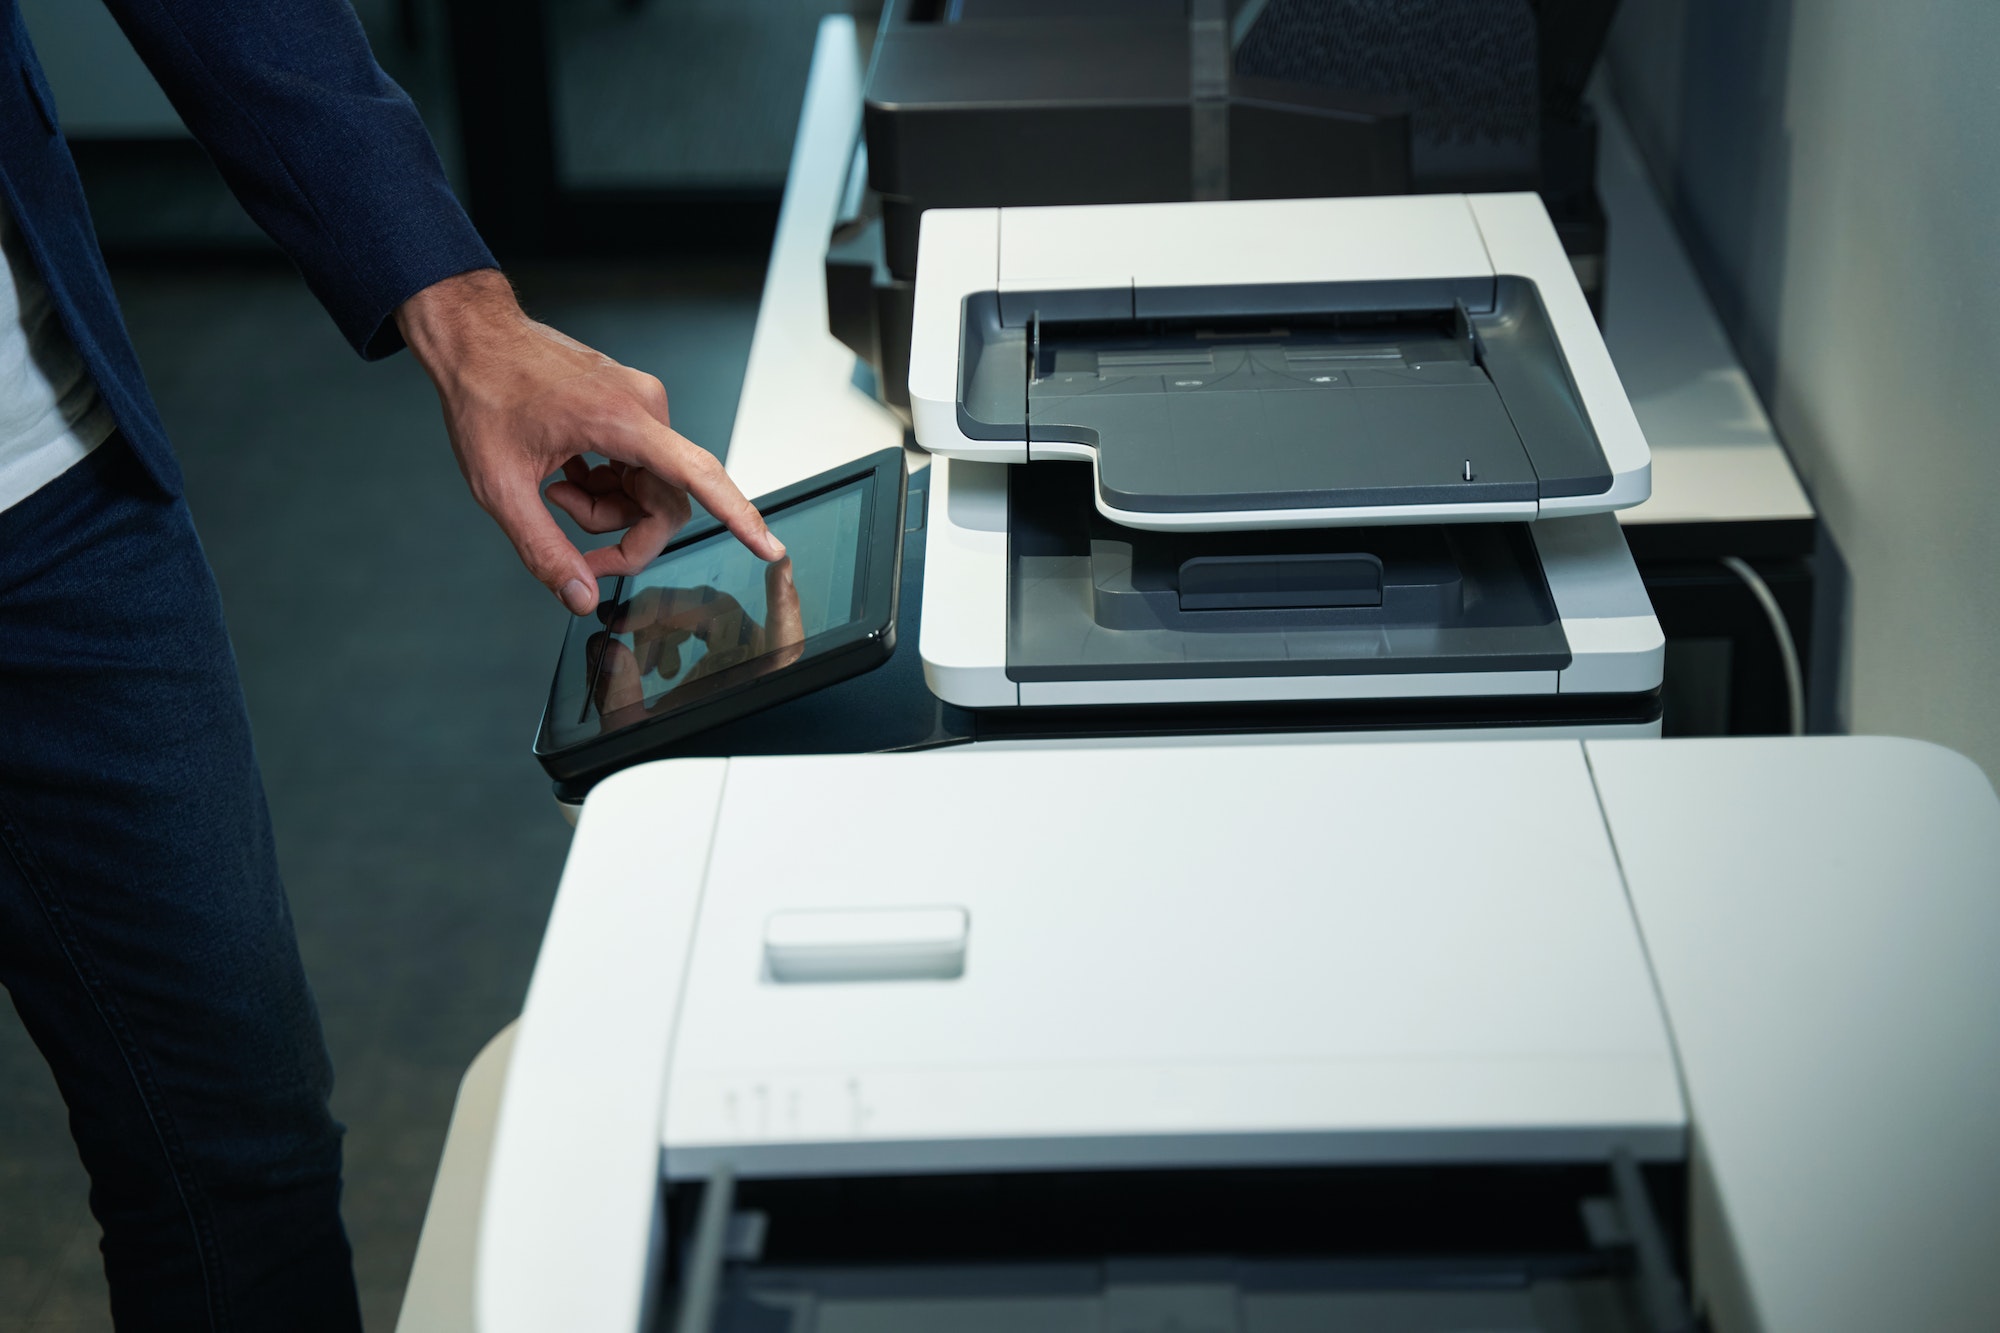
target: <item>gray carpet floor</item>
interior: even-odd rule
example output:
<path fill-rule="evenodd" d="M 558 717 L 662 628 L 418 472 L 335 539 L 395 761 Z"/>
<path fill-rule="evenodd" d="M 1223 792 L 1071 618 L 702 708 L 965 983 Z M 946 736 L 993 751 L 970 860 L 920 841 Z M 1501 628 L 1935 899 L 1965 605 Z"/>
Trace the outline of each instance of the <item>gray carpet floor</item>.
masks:
<path fill-rule="evenodd" d="M 446 445 L 430 384 L 410 358 L 361 364 L 287 268 L 249 261 L 220 267 L 126 270 L 118 278 L 133 335 L 186 468 L 191 505 L 222 588 L 276 824 L 280 857 L 339 1075 L 333 1109 L 349 1125 L 346 1213 L 370 1333 L 392 1330 L 459 1077 L 482 1044 L 517 1014 L 569 837 L 528 749 L 561 634 L 562 614 L 467 495 Z M 667 381 L 677 428 L 721 453 L 733 416 L 754 320 L 761 263 L 651 267 L 570 265 L 516 273 L 528 308 L 571 334 Z M 0 1006 L 0 1332 L 109 1329 L 94 1227 L 54 1086 L 9 1006 Z"/>

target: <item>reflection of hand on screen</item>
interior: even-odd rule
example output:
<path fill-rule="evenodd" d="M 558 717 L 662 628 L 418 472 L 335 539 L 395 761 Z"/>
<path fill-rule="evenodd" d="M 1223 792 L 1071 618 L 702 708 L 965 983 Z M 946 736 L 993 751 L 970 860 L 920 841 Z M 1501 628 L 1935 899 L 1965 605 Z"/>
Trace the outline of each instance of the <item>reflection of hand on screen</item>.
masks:
<path fill-rule="evenodd" d="M 759 675 L 794 663 L 802 653 L 805 636 L 799 597 L 793 581 L 789 557 L 764 567 L 768 625 L 759 625 L 733 596 L 712 587 L 652 587 L 610 610 L 609 631 L 593 635 L 586 650 L 588 666 L 596 676 L 596 703 L 606 727 L 622 726 L 632 719 L 628 710 L 659 711 L 672 708 L 685 685 L 735 666 L 760 659 Z M 683 650 L 691 638 L 700 642 L 704 650 L 684 679 L 648 704 L 644 680 L 651 674 L 670 681 L 681 675 Z M 613 633 L 631 635 L 631 647 L 612 637 Z"/>

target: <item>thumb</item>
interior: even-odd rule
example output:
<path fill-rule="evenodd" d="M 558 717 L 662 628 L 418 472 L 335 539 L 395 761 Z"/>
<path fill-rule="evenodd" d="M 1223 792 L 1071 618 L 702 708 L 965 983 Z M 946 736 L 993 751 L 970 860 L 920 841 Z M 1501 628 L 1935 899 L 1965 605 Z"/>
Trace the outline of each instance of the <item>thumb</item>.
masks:
<path fill-rule="evenodd" d="M 535 578 L 550 590 L 574 616 L 588 615 L 598 604 L 597 582 L 581 552 L 567 538 L 541 500 L 538 486 L 515 487 L 495 501 L 489 512 L 513 545 L 523 564 Z"/>

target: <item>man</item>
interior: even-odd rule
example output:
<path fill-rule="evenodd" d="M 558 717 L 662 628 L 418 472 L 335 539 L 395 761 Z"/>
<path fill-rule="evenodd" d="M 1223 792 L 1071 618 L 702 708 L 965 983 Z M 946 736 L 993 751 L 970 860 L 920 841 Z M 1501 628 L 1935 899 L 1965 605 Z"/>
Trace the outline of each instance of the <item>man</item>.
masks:
<path fill-rule="evenodd" d="M 339 1220 L 340 1128 L 327 1113 L 331 1073 L 273 856 L 271 831 L 216 591 L 180 495 L 180 476 L 122 324 L 55 111 L 13 0 L 0 0 L 0 527 L 0 980 L 55 1073 L 88 1172 L 117 1326 L 125 1330 L 358 1330 L 348 1245 Z M 106 0 L 112 12 L 250 212 L 284 249 L 361 355 L 380 358 L 407 344 L 437 385 L 452 446 L 474 497 L 506 532 L 529 571 L 576 615 L 595 609 L 597 576 L 634 571 L 659 552 L 696 497 L 766 561 L 784 551 L 712 457 L 672 431 L 662 385 L 528 319 L 451 194 L 415 109 L 377 67 L 347 0 Z M 544 508 L 540 482 L 560 470 L 546 497 L 593 533 L 625 530 L 616 546 L 580 553 Z"/>

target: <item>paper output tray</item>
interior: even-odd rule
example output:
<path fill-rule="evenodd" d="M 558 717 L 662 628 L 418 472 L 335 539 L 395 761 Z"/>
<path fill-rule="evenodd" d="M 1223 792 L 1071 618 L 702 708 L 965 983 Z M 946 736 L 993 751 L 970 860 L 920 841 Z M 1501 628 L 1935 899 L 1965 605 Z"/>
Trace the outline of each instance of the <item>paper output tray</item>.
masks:
<path fill-rule="evenodd" d="M 1570 648 L 1525 524 L 1401 526 L 1310 531 L 1150 532 L 1113 525 L 1092 505 L 1090 468 L 1054 461 L 1010 468 L 1007 676 L 1018 681 L 1165 679 L 1175 677 L 1561 671 L 1572 661 Z"/>
<path fill-rule="evenodd" d="M 1129 516 L 1177 516 L 1449 506 L 1531 518 L 1542 499 L 1600 494 L 1612 488 L 1611 470 L 1570 376 L 1536 285 L 1526 278 L 1502 276 L 1489 282 L 1491 308 L 1469 308 L 1455 285 L 1350 284 L 1326 293 L 1224 289 L 1200 294 L 1214 312 L 1134 318 L 1094 309 L 1095 293 L 973 294 L 964 305 L 960 426 L 968 437 L 1027 438 L 1031 457 L 1080 456 L 1094 461 L 1102 508 Z"/>

